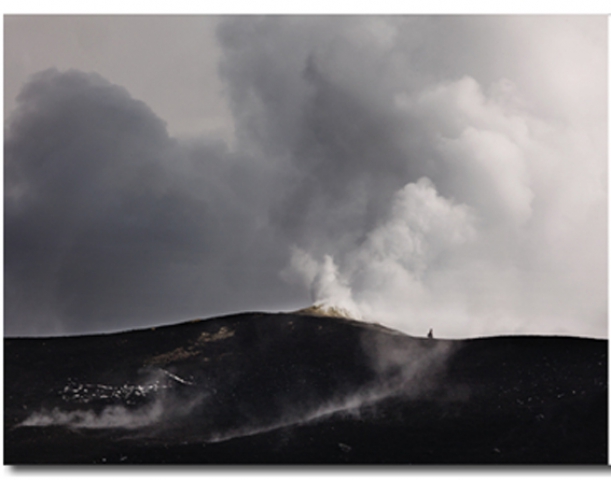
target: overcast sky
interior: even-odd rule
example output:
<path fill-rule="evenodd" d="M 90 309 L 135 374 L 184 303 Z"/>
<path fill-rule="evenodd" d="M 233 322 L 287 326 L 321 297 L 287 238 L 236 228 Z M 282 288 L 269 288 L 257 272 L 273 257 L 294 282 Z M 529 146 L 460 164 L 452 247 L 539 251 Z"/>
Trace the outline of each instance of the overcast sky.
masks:
<path fill-rule="evenodd" d="M 505 334 L 561 334 L 607 337 L 607 20 L 605 16 L 480 16 L 238 17 L 4 16 L 5 211 L 4 335 L 50 335 L 116 331 L 247 310 L 292 310 L 320 302 L 348 309 L 356 316 L 422 336 L 432 327 L 439 338 Z"/>

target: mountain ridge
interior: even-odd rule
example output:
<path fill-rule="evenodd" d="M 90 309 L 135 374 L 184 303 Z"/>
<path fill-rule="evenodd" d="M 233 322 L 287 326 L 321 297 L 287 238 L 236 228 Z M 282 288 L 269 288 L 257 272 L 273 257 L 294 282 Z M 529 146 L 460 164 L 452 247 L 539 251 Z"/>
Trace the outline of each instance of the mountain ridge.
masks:
<path fill-rule="evenodd" d="M 599 463 L 606 459 L 607 431 L 606 401 L 607 395 L 607 341 L 566 337 L 489 337 L 461 340 L 446 340 L 416 337 L 351 319 L 286 313 L 249 312 L 104 335 L 5 339 L 5 462 L 12 464 L 47 463 L 118 463 L 518 463 Z M 370 443 L 373 434 L 382 446 Z"/>

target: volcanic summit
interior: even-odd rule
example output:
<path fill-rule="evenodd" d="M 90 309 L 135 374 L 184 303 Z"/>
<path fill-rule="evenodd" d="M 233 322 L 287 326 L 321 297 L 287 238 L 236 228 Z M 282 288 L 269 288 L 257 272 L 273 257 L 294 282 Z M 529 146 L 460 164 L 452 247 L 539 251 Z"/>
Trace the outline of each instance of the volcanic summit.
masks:
<path fill-rule="evenodd" d="M 46 338 L 5 338 L 4 456 L 6 464 L 245 464 L 606 464 L 607 460 L 607 341 L 587 338 L 538 336 L 513 336 L 452 340 L 418 337 L 313 308 L 291 313 L 244 313 L 153 328 L 111 334 Z"/>

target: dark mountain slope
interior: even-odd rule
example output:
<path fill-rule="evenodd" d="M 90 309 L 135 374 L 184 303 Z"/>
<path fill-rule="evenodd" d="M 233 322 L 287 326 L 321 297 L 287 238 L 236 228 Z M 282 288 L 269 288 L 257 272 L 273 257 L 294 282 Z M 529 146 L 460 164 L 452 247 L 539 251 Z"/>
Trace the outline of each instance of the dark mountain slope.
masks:
<path fill-rule="evenodd" d="M 49 463 L 474 463 L 607 463 L 607 341 L 562 337 L 501 337 L 456 341 L 416 338 L 382 327 L 346 319 L 304 315 L 251 313 L 117 334 L 62 338 L 5 339 L 5 463 L 10 464 Z"/>

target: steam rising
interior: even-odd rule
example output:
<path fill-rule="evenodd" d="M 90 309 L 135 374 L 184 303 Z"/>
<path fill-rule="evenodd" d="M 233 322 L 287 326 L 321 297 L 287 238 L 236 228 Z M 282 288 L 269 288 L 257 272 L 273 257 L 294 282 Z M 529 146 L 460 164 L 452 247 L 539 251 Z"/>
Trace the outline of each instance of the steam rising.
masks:
<path fill-rule="evenodd" d="M 558 333 L 606 337 L 607 329 L 606 19 L 593 17 L 235 17 L 222 20 L 217 31 L 221 54 L 219 70 L 237 130 L 231 148 L 219 138 L 173 138 L 151 108 L 95 73 L 50 70 L 37 74 L 24 86 L 5 132 L 5 332 L 11 336 L 106 331 L 241 310 L 297 309 L 312 303 L 340 307 L 363 319 L 379 322 L 419 335 L 433 327 L 439 336 L 452 337 L 507 333 Z"/>

